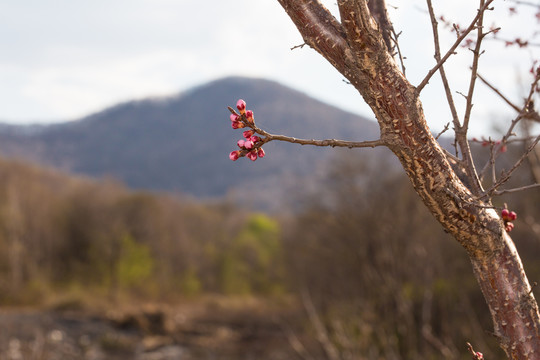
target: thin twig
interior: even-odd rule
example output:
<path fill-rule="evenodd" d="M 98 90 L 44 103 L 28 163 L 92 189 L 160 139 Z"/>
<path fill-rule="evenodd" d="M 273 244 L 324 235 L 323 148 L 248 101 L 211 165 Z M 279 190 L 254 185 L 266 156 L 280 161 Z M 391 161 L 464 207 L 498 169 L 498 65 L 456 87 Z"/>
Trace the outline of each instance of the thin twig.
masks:
<path fill-rule="evenodd" d="M 532 113 L 537 113 L 536 111 L 529 109 L 529 104 L 531 104 L 532 99 L 535 93 L 536 88 L 540 80 L 540 74 L 537 75 L 532 83 L 531 83 L 528 96 L 524 103 L 523 108 L 519 109 L 517 117 L 513 119 L 506 133 L 503 137 L 500 144 L 495 148 L 495 159 L 500 155 L 500 151 L 498 151 L 501 147 L 508 143 L 508 140 L 510 137 L 515 135 L 514 129 L 519 122 L 520 121 L 527 116 Z M 480 177 L 482 179 L 491 163 L 487 162 L 484 166 L 480 172 Z"/>
<path fill-rule="evenodd" d="M 455 105 L 453 99 L 451 90 L 449 84 L 448 80 L 445 73 L 443 64 L 441 64 L 439 70 L 444 87 L 448 103 L 451 111 L 453 123 L 455 128 L 459 128 L 460 124 Z M 427 4 L 429 13 L 431 20 L 435 49 L 435 57 L 436 61 L 441 62 L 440 47 L 438 29 L 438 25 L 433 8 L 431 0 L 427 0 Z"/>
<path fill-rule="evenodd" d="M 488 7 L 494 0 L 488 0 L 484 6 L 478 10 L 476 17 L 474 18 L 469 26 L 466 30 L 462 32 L 455 42 L 441 59 L 428 73 L 422 81 L 416 88 L 417 93 L 419 94 L 425 86 L 426 86 L 430 79 L 446 61 L 455 51 L 456 49 L 470 32 L 476 28 L 476 23 L 481 15 Z"/>
<path fill-rule="evenodd" d="M 496 88 L 483 77 L 479 74 L 477 74 L 477 77 L 487 86 L 498 95 L 503 100 L 517 112 L 521 112 L 521 109 L 513 103 Z"/>
<path fill-rule="evenodd" d="M 402 70 L 403 75 L 405 76 L 406 74 L 406 70 L 404 62 L 404 58 L 402 55 L 402 54 L 401 50 L 399 46 L 398 39 L 401 34 L 401 32 L 396 34 L 395 30 L 392 25 L 391 31 L 392 31 L 393 38 L 392 38 L 394 42 L 400 62 Z"/>
<path fill-rule="evenodd" d="M 427 0 L 427 4 L 432 26 L 435 49 L 435 58 L 440 64 L 439 71 L 449 106 L 451 111 L 454 127 L 456 134 L 455 140 L 459 145 L 463 158 L 463 162 L 466 174 L 469 178 L 469 182 L 471 185 L 471 191 L 476 194 L 482 194 L 482 187 L 478 175 L 477 175 L 469 145 L 467 139 L 467 127 L 460 124 L 449 83 L 441 60 L 439 39 L 438 30 L 438 25 L 431 0 Z M 480 26 L 482 17 L 480 14 L 484 12 L 479 10 L 479 14 L 477 16 Z M 483 0 L 480 5 L 480 9 L 484 9 Z"/>
<path fill-rule="evenodd" d="M 477 27 L 477 38 L 475 48 L 473 51 L 473 63 L 471 67 L 471 73 L 469 87 L 467 94 L 466 108 L 463 120 L 463 127 L 465 133 L 468 128 L 473 105 L 472 101 L 476 82 L 476 76 L 478 72 L 479 59 L 482 53 L 481 50 L 482 41 L 485 36 L 483 32 L 483 25 L 484 11 L 479 10 L 478 16 Z M 480 4 L 479 8 L 482 9 L 484 8 L 484 0 L 480 0 Z"/>
<path fill-rule="evenodd" d="M 531 184 L 515 188 L 509 189 L 497 190 L 492 193 L 493 196 L 496 196 L 508 193 L 512 193 L 521 191 L 528 190 L 534 188 L 540 187 L 540 183 L 534 183 L 536 184 Z"/>
<path fill-rule="evenodd" d="M 304 42 L 303 44 L 297 45 L 290 48 L 290 50 L 293 50 L 298 48 L 302 48 L 306 45 L 308 44 Z"/>
<path fill-rule="evenodd" d="M 318 140 L 314 139 L 300 139 L 292 137 L 281 135 L 277 135 L 271 134 L 261 129 L 254 127 L 253 129 L 258 133 L 265 137 L 262 141 L 267 142 L 275 140 L 299 144 L 304 145 L 310 145 L 324 147 L 335 147 L 358 148 L 363 148 L 368 147 L 372 148 L 380 146 L 387 146 L 387 143 L 380 139 L 376 140 L 368 141 L 362 141 L 360 142 L 331 139 Z"/>
<path fill-rule="evenodd" d="M 523 162 L 538 143 L 540 140 L 540 134 L 529 146 L 518 160 L 509 171 L 504 173 L 502 177 L 494 184 L 492 186 L 480 199 L 492 196 L 497 190 L 497 189 L 508 181 L 516 170 L 520 167 Z"/>
<path fill-rule="evenodd" d="M 445 133 L 445 132 L 449 130 L 449 128 L 450 122 L 448 122 L 442 130 L 435 138 L 435 140 L 438 140 L 441 135 Z"/>
<path fill-rule="evenodd" d="M 246 121 L 244 115 L 240 115 L 232 108 L 228 106 L 228 110 L 239 117 L 246 127 L 250 128 L 263 137 L 261 140 L 263 144 L 275 140 L 304 145 L 310 145 L 324 147 L 335 147 L 358 148 L 363 148 L 368 147 L 372 148 L 382 146 L 388 146 L 387 142 L 380 139 L 368 141 L 350 141 L 334 139 L 326 139 L 322 140 L 310 139 L 300 139 L 283 135 L 272 134 L 256 126 L 254 122 L 252 123 Z"/>

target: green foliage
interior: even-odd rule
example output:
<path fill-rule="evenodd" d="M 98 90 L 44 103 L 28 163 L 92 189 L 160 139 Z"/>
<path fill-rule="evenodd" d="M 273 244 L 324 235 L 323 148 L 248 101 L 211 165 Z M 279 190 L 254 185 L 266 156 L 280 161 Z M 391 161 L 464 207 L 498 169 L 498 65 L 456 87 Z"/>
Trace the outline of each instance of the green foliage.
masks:
<path fill-rule="evenodd" d="M 191 267 L 185 271 L 183 275 L 180 283 L 180 287 L 183 295 L 191 297 L 195 296 L 200 294 L 202 290 L 202 284 L 201 280 L 197 277 L 196 270 L 192 267 Z"/>
<path fill-rule="evenodd" d="M 150 252 L 150 249 L 146 245 L 137 243 L 130 234 L 126 234 L 121 238 L 120 256 L 117 263 L 116 268 L 119 287 L 130 289 L 140 289 L 144 287 L 146 282 L 151 280 L 151 276 L 154 269 L 154 260 Z"/>
<path fill-rule="evenodd" d="M 254 293 L 259 294 L 277 294 L 283 292 L 283 279 L 284 263 L 279 223 L 263 214 L 255 214 L 250 217 L 244 227 L 233 241 L 229 248 L 224 254 L 222 260 L 222 290 L 228 294 L 240 294 L 245 295 Z"/>

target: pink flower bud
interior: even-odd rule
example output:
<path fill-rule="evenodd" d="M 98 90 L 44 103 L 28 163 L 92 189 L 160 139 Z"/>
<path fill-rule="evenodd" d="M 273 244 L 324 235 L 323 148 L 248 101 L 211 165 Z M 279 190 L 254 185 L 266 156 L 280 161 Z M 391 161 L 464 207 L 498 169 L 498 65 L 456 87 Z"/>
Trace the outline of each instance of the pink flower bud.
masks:
<path fill-rule="evenodd" d="M 263 158 L 265 155 L 265 150 L 264 152 L 263 148 L 259 148 L 259 150 L 258 150 L 257 154 L 259 158 Z"/>
<path fill-rule="evenodd" d="M 246 154 L 248 155 L 246 155 L 250 160 L 255 161 L 257 158 L 257 153 L 256 151 L 252 151 Z"/>
<path fill-rule="evenodd" d="M 512 210 L 509 214 L 509 218 L 512 222 L 513 221 L 517 219 L 517 214 L 513 211 Z"/>
<path fill-rule="evenodd" d="M 235 161 L 240 157 L 240 151 L 232 151 L 229 155 L 230 160 Z"/>
<path fill-rule="evenodd" d="M 502 146 L 501 147 L 499 151 L 502 153 L 505 153 L 507 151 L 507 147 L 508 146 L 504 145 Z"/>
<path fill-rule="evenodd" d="M 239 110 L 241 114 L 244 114 L 245 112 L 246 106 L 246 102 L 244 100 L 240 99 L 239 99 L 236 106 L 238 110 Z"/>
<path fill-rule="evenodd" d="M 230 120 L 234 122 L 234 121 L 238 121 L 239 116 L 236 114 L 231 113 L 230 118 Z"/>
<path fill-rule="evenodd" d="M 248 110 L 245 112 L 246 118 L 249 121 L 247 122 L 253 123 L 254 121 L 254 115 L 252 110 Z"/>
<path fill-rule="evenodd" d="M 251 136 L 250 139 L 253 143 L 256 143 L 260 141 L 261 139 L 260 137 L 255 135 L 256 136 Z"/>
<path fill-rule="evenodd" d="M 507 222 L 505 225 L 505 229 L 507 232 L 511 232 L 514 228 L 514 224 L 511 222 Z"/>
<path fill-rule="evenodd" d="M 244 123 L 243 123 L 239 121 L 235 121 L 231 122 L 231 125 L 233 129 L 238 129 L 243 128 L 245 127 Z"/>
<path fill-rule="evenodd" d="M 484 358 L 482 353 L 480 352 L 476 352 L 476 354 L 475 355 L 477 360 L 483 360 Z"/>
<path fill-rule="evenodd" d="M 245 141 L 244 142 L 244 147 L 249 150 L 253 148 L 254 144 L 251 140 L 247 140 Z"/>
<path fill-rule="evenodd" d="M 241 141 L 240 139 L 237 143 L 238 147 L 243 148 L 245 147 L 245 141 L 241 139 Z"/>
<path fill-rule="evenodd" d="M 243 132 L 243 137 L 247 139 L 250 139 L 251 137 L 255 133 L 254 130 L 247 130 Z"/>
<path fill-rule="evenodd" d="M 501 213 L 503 220 L 508 220 L 509 218 L 510 213 L 506 208 L 502 210 Z"/>

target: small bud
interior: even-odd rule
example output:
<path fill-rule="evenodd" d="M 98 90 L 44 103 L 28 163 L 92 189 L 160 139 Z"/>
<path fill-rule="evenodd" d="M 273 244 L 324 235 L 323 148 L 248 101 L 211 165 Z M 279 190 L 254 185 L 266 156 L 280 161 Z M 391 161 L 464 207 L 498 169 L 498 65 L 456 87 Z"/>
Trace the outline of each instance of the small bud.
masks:
<path fill-rule="evenodd" d="M 246 118 L 249 121 L 247 122 L 253 123 L 254 121 L 254 115 L 252 110 L 248 110 L 245 112 Z"/>
<path fill-rule="evenodd" d="M 476 352 L 475 355 L 475 359 L 478 360 L 483 360 L 484 358 L 483 354 L 480 352 Z"/>
<path fill-rule="evenodd" d="M 244 142 L 246 141 L 242 140 L 239 140 L 237 143 L 238 147 L 243 148 L 245 147 Z"/>
<path fill-rule="evenodd" d="M 229 155 L 230 160 L 235 161 L 240 157 L 240 151 L 232 151 Z"/>
<path fill-rule="evenodd" d="M 244 114 L 245 112 L 246 106 L 246 102 L 244 100 L 240 99 L 239 99 L 236 106 L 238 110 L 239 110 L 241 114 Z"/>
<path fill-rule="evenodd" d="M 265 156 L 265 152 L 263 148 L 259 148 L 257 152 L 257 154 L 259 158 L 263 158 Z"/>
<path fill-rule="evenodd" d="M 243 144 L 245 148 L 249 150 L 253 148 L 254 147 L 254 143 L 250 140 L 245 140 Z"/>
<path fill-rule="evenodd" d="M 254 135 L 255 136 L 251 136 L 250 139 L 253 143 L 256 143 L 260 141 L 262 139 L 258 136 Z"/>
<path fill-rule="evenodd" d="M 239 116 L 236 114 L 231 113 L 230 118 L 230 120 L 234 122 L 234 121 L 238 121 Z"/>
<path fill-rule="evenodd" d="M 247 130 L 243 132 L 243 137 L 247 139 L 250 139 L 253 135 L 256 132 L 253 130 Z"/>
<path fill-rule="evenodd" d="M 246 154 L 248 155 L 246 155 L 250 160 L 255 161 L 257 158 L 257 153 L 256 151 L 252 151 Z"/>
<path fill-rule="evenodd" d="M 504 220 L 508 220 L 509 218 L 510 212 L 506 208 L 501 211 L 501 215 L 503 219 Z"/>
<path fill-rule="evenodd" d="M 512 210 L 509 214 L 509 218 L 512 222 L 513 221 L 517 219 L 517 214 L 513 211 Z"/>
<path fill-rule="evenodd" d="M 507 147 L 508 146 L 504 145 L 498 150 L 502 153 L 505 153 L 507 151 Z"/>
<path fill-rule="evenodd" d="M 507 232 L 511 232 L 514 228 L 514 224 L 511 222 L 507 222 L 505 225 L 505 229 Z"/>
<path fill-rule="evenodd" d="M 233 129 L 238 129 L 243 128 L 245 127 L 244 123 L 243 123 L 239 121 L 235 121 L 231 122 L 231 125 Z"/>

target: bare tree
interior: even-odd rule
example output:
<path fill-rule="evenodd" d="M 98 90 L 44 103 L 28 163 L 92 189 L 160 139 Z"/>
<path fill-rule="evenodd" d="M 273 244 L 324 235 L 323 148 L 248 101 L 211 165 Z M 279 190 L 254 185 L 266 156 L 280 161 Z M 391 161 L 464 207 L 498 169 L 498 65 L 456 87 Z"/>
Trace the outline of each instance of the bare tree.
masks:
<path fill-rule="evenodd" d="M 440 223 L 466 250 L 472 263 L 474 272 L 492 315 L 494 334 L 510 359 L 540 359 L 540 317 L 536 301 L 514 244 L 508 233 L 511 229 L 508 218 L 502 218 L 492 203 L 492 197 L 513 190 L 502 188 L 539 142 L 540 136 L 528 138 L 525 152 L 509 170 L 498 175 L 495 170 L 495 159 L 506 147 L 514 133 L 515 124 L 524 119 L 538 120 L 538 116 L 532 100 L 540 79 L 540 69 L 534 68 L 534 79 L 528 96 L 521 107 L 514 105 L 517 115 L 500 142 L 487 141 L 492 148 L 490 162 L 480 171 L 475 167 L 467 134 L 469 127 L 475 87 L 479 78 L 478 63 L 485 37 L 498 29 L 488 30 L 484 23 L 484 14 L 491 9 L 493 0 L 480 0 L 476 14 L 465 29 L 454 26 L 457 38 L 453 45 L 442 54 L 439 43 L 438 22 L 430 0 L 426 0 L 434 36 L 436 64 L 416 87 L 405 77 L 396 34 L 388 17 L 384 0 L 337 0 L 340 20 L 335 17 L 317 0 L 278 0 L 298 29 L 307 45 L 316 50 L 338 70 L 357 90 L 374 113 L 380 127 L 380 138 L 372 141 L 356 142 L 334 140 L 305 140 L 271 134 L 256 126 L 252 112 L 246 110 L 243 100 L 236 105 L 240 113 L 230 108 L 233 128 L 251 128 L 243 133 L 247 140 L 239 142 L 240 150 L 231 152 L 232 161 L 245 155 L 252 160 L 264 156 L 261 146 L 268 141 L 277 140 L 320 146 L 365 147 L 386 146 L 397 156 L 413 186 L 425 205 Z M 446 98 L 452 112 L 452 123 L 455 133 L 455 155 L 444 150 L 429 130 L 419 97 L 426 84 L 437 72 L 441 76 Z M 473 53 L 468 93 L 462 94 L 466 100 L 465 114 L 462 118 L 458 116 L 444 67 L 446 60 L 471 36 L 466 43 Z M 483 179 L 490 169 L 492 175 L 488 187 Z"/>

